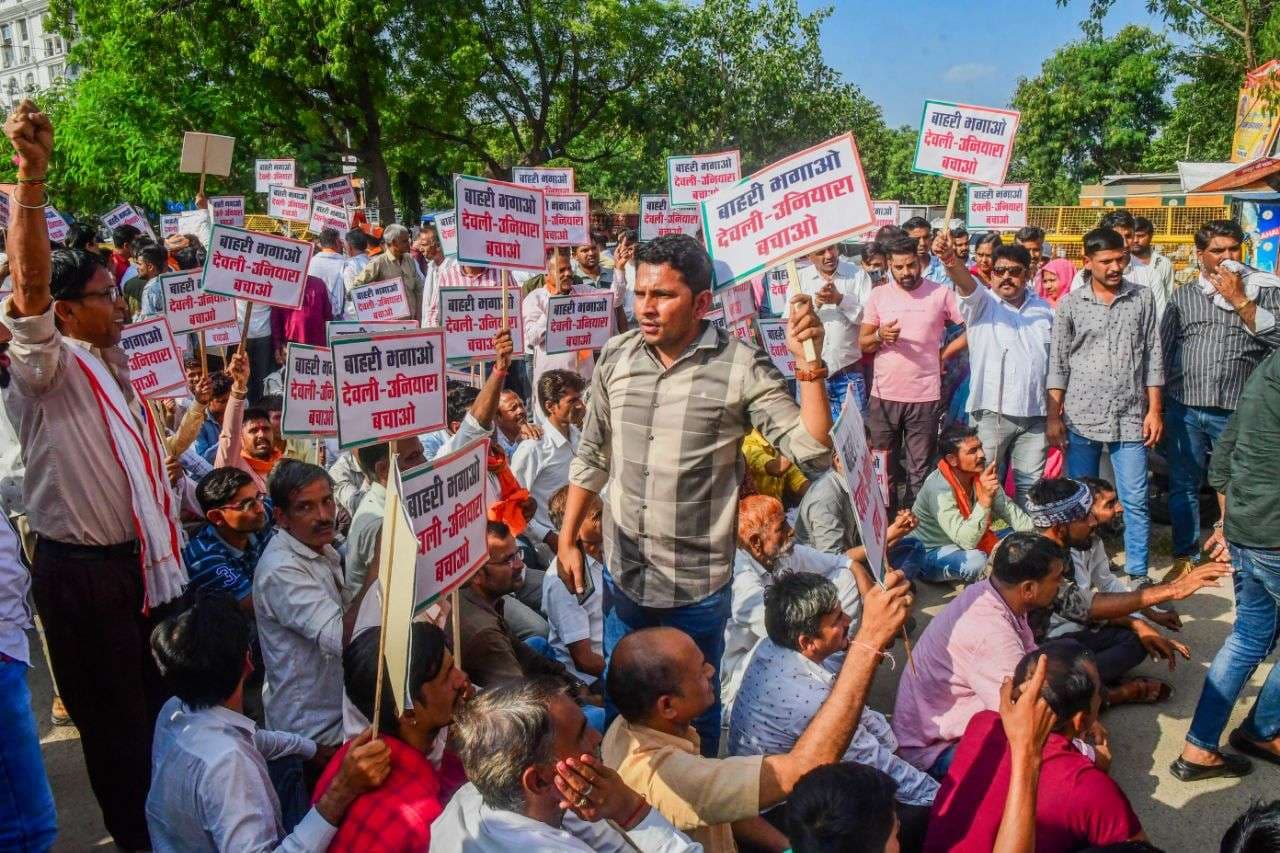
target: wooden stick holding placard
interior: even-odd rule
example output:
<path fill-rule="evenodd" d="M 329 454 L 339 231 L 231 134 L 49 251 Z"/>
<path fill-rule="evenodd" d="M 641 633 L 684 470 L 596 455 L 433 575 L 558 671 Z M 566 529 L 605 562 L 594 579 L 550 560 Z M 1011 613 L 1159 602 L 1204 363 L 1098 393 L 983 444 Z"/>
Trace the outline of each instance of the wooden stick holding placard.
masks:
<path fill-rule="evenodd" d="M 788 281 L 788 317 L 793 312 L 791 301 L 796 295 L 801 294 L 797 266 L 795 260 L 787 261 L 786 270 Z M 813 340 L 804 340 L 803 345 L 803 351 L 805 358 L 810 364 L 818 361 L 818 355 Z"/>
<path fill-rule="evenodd" d="M 910 640 L 905 623 L 901 628 L 901 635 L 907 660 L 913 674 L 917 674 L 912 653 L 912 649 Z M 882 578 L 891 568 L 886 554 L 882 559 Z M 883 579 L 880 586 L 884 587 Z"/>
<path fill-rule="evenodd" d="M 508 305 L 508 290 L 510 279 L 510 274 L 508 270 L 503 269 L 500 276 L 501 286 L 501 317 L 503 330 L 509 330 Z"/>
<path fill-rule="evenodd" d="M 198 197 L 204 194 L 206 179 L 206 164 L 208 152 L 209 137 L 206 133 L 203 138 L 201 161 L 201 170 L 197 194 Z"/>
<path fill-rule="evenodd" d="M 201 379 L 208 377 L 207 357 L 206 348 L 203 331 L 202 329 L 197 335 L 198 352 L 201 366 Z"/>
<path fill-rule="evenodd" d="M 460 615 L 460 603 L 459 590 L 455 589 L 450 594 L 451 610 L 450 614 L 454 664 L 460 670 L 462 666 L 462 649 Z"/>
<path fill-rule="evenodd" d="M 949 235 L 951 227 L 951 222 L 954 215 L 955 205 L 959 184 L 958 179 L 953 179 L 949 191 L 942 228 L 942 232 Z"/>
<path fill-rule="evenodd" d="M 393 562 L 387 555 L 391 554 L 395 544 L 395 535 L 398 525 L 392 524 L 390 542 L 380 544 L 379 567 L 380 573 L 386 571 L 386 577 L 379 576 L 382 599 L 380 630 L 376 671 L 375 692 L 371 718 L 372 738 L 377 740 L 379 731 L 380 710 L 385 667 L 385 655 L 390 596 L 388 591 Z M 393 489 L 389 495 L 385 514 L 400 512 L 398 489 Z M 388 471 L 389 477 L 395 475 L 397 456 L 395 442 L 388 442 L 389 464 Z"/>
<path fill-rule="evenodd" d="M 254 303 L 250 301 L 245 302 L 246 309 L 241 331 L 241 337 L 237 351 L 242 354 L 245 352 L 250 324 L 253 312 Z"/>

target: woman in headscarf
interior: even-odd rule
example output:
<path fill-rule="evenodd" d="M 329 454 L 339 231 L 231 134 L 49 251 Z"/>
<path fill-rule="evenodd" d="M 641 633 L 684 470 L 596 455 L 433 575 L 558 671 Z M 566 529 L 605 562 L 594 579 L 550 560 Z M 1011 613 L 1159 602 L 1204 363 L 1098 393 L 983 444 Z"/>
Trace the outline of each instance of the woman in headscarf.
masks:
<path fill-rule="evenodd" d="M 1059 302 L 1069 291 L 1076 272 L 1075 265 L 1067 258 L 1056 258 L 1046 263 L 1041 269 L 1036 281 L 1036 292 L 1056 309 Z"/>

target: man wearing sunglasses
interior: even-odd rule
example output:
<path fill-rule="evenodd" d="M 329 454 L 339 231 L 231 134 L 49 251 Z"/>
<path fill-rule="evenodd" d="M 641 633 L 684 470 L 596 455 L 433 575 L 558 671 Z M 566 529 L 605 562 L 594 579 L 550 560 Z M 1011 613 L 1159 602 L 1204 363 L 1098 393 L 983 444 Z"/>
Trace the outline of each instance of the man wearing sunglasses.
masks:
<path fill-rule="evenodd" d="M 191 587 L 200 590 L 220 590 L 231 594 L 249 619 L 253 617 L 252 581 L 255 567 L 273 531 L 269 523 L 269 507 L 266 497 L 248 472 L 229 466 L 215 469 L 200 480 L 195 495 L 206 523 L 182 551 L 188 570 Z"/>
<path fill-rule="evenodd" d="M 966 409 L 977 429 L 986 459 L 997 464 L 999 482 L 1003 483 L 1009 466 L 1013 468 L 1017 503 L 1025 508 L 1028 490 L 1043 476 L 1046 456 L 1046 386 L 1050 342 L 1054 315 L 1052 306 L 1026 287 L 1033 259 L 1027 249 L 1015 243 L 994 246 L 990 288 L 978 285 L 953 250 L 951 241 L 941 236 L 934 242 L 934 253 L 946 267 L 954 283 L 967 330 L 971 369 L 970 391 Z"/>

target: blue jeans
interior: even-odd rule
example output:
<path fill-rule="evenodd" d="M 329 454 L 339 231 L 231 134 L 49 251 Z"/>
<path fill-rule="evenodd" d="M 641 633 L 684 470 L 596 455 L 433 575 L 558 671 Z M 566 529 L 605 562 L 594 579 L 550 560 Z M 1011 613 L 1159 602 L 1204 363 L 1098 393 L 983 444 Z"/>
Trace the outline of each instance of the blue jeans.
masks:
<path fill-rule="evenodd" d="M 594 729 L 602 734 L 606 732 L 605 721 L 605 710 L 601 707 L 589 704 L 580 705 L 588 724 Z M 523 642 L 544 657 L 554 661 L 558 661 L 552 646 L 545 637 L 534 635 L 524 639 Z"/>
<path fill-rule="evenodd" d="M 848 393 L 852 392 L 859 411 L 865 416 L 866 408 L 868 399 L 860 364 L 856 364 L 841 372 L 828 378 L 826 383 L 831 414 L 833 422 L 838 418 Z"/>
<path fill-rule="evenodd" d="M 1165 428 L 1164 448 L 1169 467 L 1169 509 L 1172 521 L 1173 557 L 1194 557 L 1200 552 L 1199 492 L 1205 477 L 1207 456 L 1225 429 L 1232 413 L 1226 409 L 1186 406 L 1174 399 L 1166 397 L 1164 422 Z"/>
<path fill-rule="evenodd" d="M 949 545 L 926 550 L 921 568 L 918 576 L 925 581 L 936 582 L 962 581 L 966 583 L 973 582 L 980 578 L 988 560 L 988 554 L 980 550 L 966 550 L 953 545 Z"/>
<path fill-rule="evenodd" d="M 1235 571 L 1232 577 L 1236 602 L 1235 618 L 1231 633 L 1215 657 L 1207 675 L 1187 737 L 1188 742 L 1207 750 L 1217 750 L 1223 730 L 1242 689 L 1260 663 L 1274 651 L 1280 631 L 1280 550 L 1256 549 L 1230 544 L 1230 552 Z M 1266 741 L 1280 735 L 1280 667 L 1273 667 L 1240 729 L 1245 736 L 1255 741 Z"/>
<path fill-rule="evenodd" d="M 890 565 L 895 569 L 903 572 L 907 579 L 912 580 L 922 575 L 926 551 L 925 546 L 918 539 L 908 536 L 889 547 L 887 556 Z"/>
<path fill-rule="evenodd" d="M 36 725 L 31 706 L 31 697 L 26 680 L 28 668 L 25 663 L 0 658 L 0 851 L 47 851 L 57 836 L 57 822 L 54 802 L 43 764 Z"/>
<path fill-rule="evenodd" d="M 692 722 L 701 739 L 701 751 L 704 756 L 714 757 L 718 755 L 721 709 L 720 692 L 720 666 L 724 651 L 725 627 L 731 611 L 731 585 L 726 585 L 718 591 L 696 603 L 670 608 L 645 607 L 633 601 L 615 584 L 607 568 L 604 573 L 604 611 L 603 642 L 606 661 L 610 660 L 614 649 L 627 634 L 644 628 L 657 627 L 676 628 L 689 635 L 715 671 L 712 687 L 714 704 Z M 606 688 L 606 722 L 610 725 L 617 714 L 617 708 L 610 702 Z"/>
<path fill-rule="evenodd" d="M 1102 450 L 1105 446 L 1109 451 L 1116 478 L 1116 487 L 1124 512 L 1125 573 L 1132 578 L 1145 578 L 1148 573 L 1148 555 L 1150 524 L 1148 501 L 1147 449 L 1141 441 L 1094 441 L 1069 430 L 1066 457 L 1067 476 L 1073 478 L 1084 476 L 1098 477 Z"/>

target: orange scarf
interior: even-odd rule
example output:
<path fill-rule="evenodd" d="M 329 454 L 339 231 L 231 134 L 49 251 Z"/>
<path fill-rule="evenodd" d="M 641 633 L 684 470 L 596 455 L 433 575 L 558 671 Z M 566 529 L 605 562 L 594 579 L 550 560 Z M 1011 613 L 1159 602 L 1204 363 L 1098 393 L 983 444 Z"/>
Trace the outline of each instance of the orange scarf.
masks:
<path fill-rule="evenodd" d="M 242 460 L 247 464 L 252 471 L 264 480 L 267 478 L 275 464 L 279 461 L 283 454 L 280 450 L 275 449 L 270 457 L 265 460 L 261 460 L 251 455 L 246 449 L 241 452 Z"/>
<path fill-rule="evenodd" d="M 961 515 L 967 519 L 972 512 L 973 508 L 971 499 L 967 491 L 961 485 L 955 471 L 944 458 L 939 460 L 938 468 L 953 491 Z M 989 555 L 1000 541 L 990 528 L 990 515 L 988 517 L 983 534 L 978 543 L 978 549 Z"/>
<path fill-rule="evenodd" d="M 513 536 L 518 536 L 525 530 L 527 523 L 523 507 L 530 497 L 529 491 L 522 487 L 510 469 L 506 454 L 497 441 L 491 440 L 489 444 L 488 469 L 498 480 L 500 491 L 499 499 L 491 503 L 487 516 L 489 520 L 505 523 Z"/>

